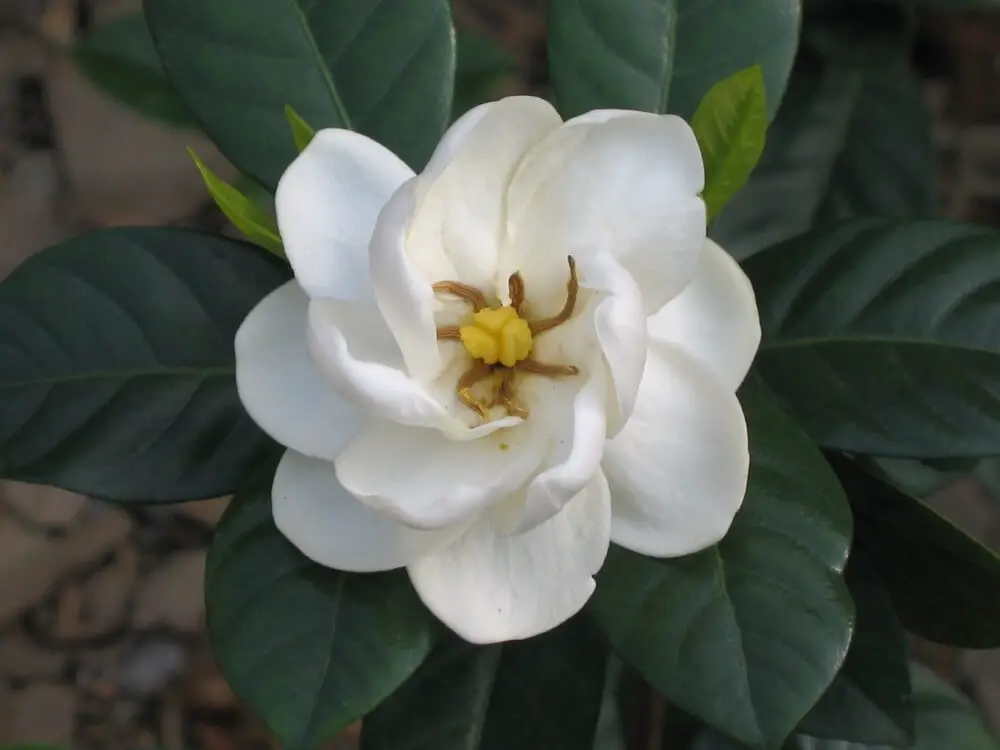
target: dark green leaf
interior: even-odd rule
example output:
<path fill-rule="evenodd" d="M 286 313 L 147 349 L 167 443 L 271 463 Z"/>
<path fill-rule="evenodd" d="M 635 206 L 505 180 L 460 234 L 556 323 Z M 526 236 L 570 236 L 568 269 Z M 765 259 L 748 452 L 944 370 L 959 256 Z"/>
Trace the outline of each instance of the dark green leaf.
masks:
<path fill-rule="evenodd" d="M 218 527 L 209 554 L 206 572 L 206 599 L 208 627 L 215 656 L 228 682 L 263 718 L 288 750 L 308 750 L 364 715 L 395 691 L 418 667 L 430 651 L 435 623 L 418 599 L 404 572 L 353 575 L 318 566 L 300 554 L 274 526 L 269 498 L 274 464 L 262 467 L 236 495 Z"/>
<path fill-rule="evenodd" d="M 271 444 L 243 411 L 235 386 L 233 341 L 236 330 L 257 301 L 289 277 L 288 266 L 244 243 L 180 229 L 118 229 L 93 232 L 47 250 L 25 261 L 0 286 L 0 472 L 4 477 L 59 486 L 83 493 L 120 501 L 177 501 L 219 496 L 233 491 L 246 471 L 271 450 Z"/>
<path fill-rule="evenodd" d="M 911 746 L 912 750 L 998 750 L 1000 745 L 983 720 L 968 700 L 943 681 L 921 666 L 914 664 L 912 668 L 914 688 L 914 706 L 916 714 L 916 742 Z M 850 743 L 815 739 L 808 737 L 798 737 L 788 750 L 884 750 L 884 746 Z"/>
<path fill-rule="evenodd" d="M 905 0 L 916 6 L 931 8 L 942 10 L 965 11 L 980 9 L 988 10 L 1000 7 L 1000 1 L 996 0 Z"/>
<path fill-rule="evenodd" d="M 871 458 L 872 463 L 877 467 L 878 472 L 884 475 L 894 484 L 909 493 L 922 498 L 953 483 L 963 476 L 976 469 L 983 461 L 979 459 L 955 459 L 958 463 L 954 466 L 949 465 L 946 459 L 943 466 L 935 462 L 908 459 L 888 458 Z"/>
<path fill-rule="evenodd" d="M 277 221 L 235 187 L 230 185 L 217 176 L 214 172 L 201 161 L 193 150 L 189 148 L 189 152 L 201 174 L 209 193 L 219 208 L 232 223 L 239 230 L 251 241 L 279 257 L 284 257 L 282 242 L 278 232 Z"/>
<path fill-rule="evenodd" d="M 799 61 L 780 111 L 769 130 L 763 156 L 747 185 L 726 207 L 710 231 L 714 239 L 740 260 L 763 249 L 795 236 L 819 224 L 854 216 L 926 216 L 932 214 L 935 202 L 935 153 L 922 85 L 904 59 L 866 67 L 834 60 L 820 61 L 807 56 Z"/>
<path fill-rule="evenodd" d="M 801 6 L 800 0 L 757 0 L 750 2 L 739 0 L 677 0 L 677 21 L 676 46 L 668 110 L 689 120 L 705 95 L 717 82 L 751 66 L 758 65 L 762 68 L 766 86 L 766 97 L 769 116 L 774 116 L 783 97 L 798 47 Z"/>
<path fill-rule="evenodd" d="M 1000 558 L 921 501 L 862 470 L 850 461 L 839 459 L 835 463 L 847 489 L 855 515 L 857 544 L 879 574 L 896 611 L 906 628 L 932 641 L 970 648 L 992 648 L 1000 646 L 1000 598 L 995 594 L 1000 588 Z"/>
<path fill-rule="evenodd" d="M 549 65 L 557 104 L 564 117 L 572 117 L 593 109 L 620 108 L 662 113 L 667 111 L 668 98 L 673 69 L 677 28 L 677 0 L 551 0 L 548 4 L 548 27 Z"/>
<path fill-rule="evenodd" d="M 1000 233 L 956 222 L 859 219 L 807 234 L 752 257 L 744 266 L 757 291 L 764 337 L 756 364 L 760 372 L 796 418 L 820 445 L 850 452 L 886 456 L 936 458 L 1000 455 Z"/>
<path fill-rule="evenodd" d="M 919 665 L 913 664 L 912 669 L 916 723 L 916 741 L 911 750 L 999 750 L 1000 745 L 970 702 L 941 680 Z M 844 741 L 815 739 L 807 736 L 796 736 L 786 746 L 787 750 L 887 750 L 885 745 L 862 744 Z M 690 750 L 741 750 L 739 745 L 712 732 L 704 731 L 692 745 Z"/>
<path fill-rule="evenodd" d="M 591 622 L 580 616 L 553 631 L 526 641 L 475 647 L 453 636 L 440 645 L 409 682 L 364 720 L 361 750 L 510 750 L 517 749 L 580 750 L 593 744 L 603 694 L 607 647 Z"/>
<path fill-rule="evenodd" d="M 691 125 L 697 137 L 704 161 L 705 173 L 705 187 L 702 193 L 709 218 L 713 217 L 746 182 L 757 163 L 764 148 L 767 124 L 766 95 L 762 73 L 758 65 L 722 80 L 708 92 L 692 118 Z"/>
<path fill-rule="evenodd" d="M 81 39 L 73 49 L 73 58 L 78 69 L 109 96 L 151 118 L 175 126 L 192 127 L 197 125 L 196 120 L 163 73 L 148 27 L 142 13 L 122 17 L 97 27 Z"/>
<path fill-rule="evenodd" d="M 146 14 L 162 60 L 175 85 L 215 142 L 236 166 L 270 188 L 296 154 L 285 117 L 285 105 L 291 106 L 316 128 L 337 127 L 357 129 L 391 149 L 416 169 L 422 167 L 436 145 L 450 117 L 454 69 L 454 41 L 448 0 L 253 0 L 252 7 L 244 0 L 145 0 Z"/>
<path fill-rule="evenodd" d="M 559 109 L 567 118 L 597 108 L 621 108 L 676 113 L 689 120 L 705 95 L 715 83 L 756 64 L 763 68 L 771 116 L 778 108 L 794 59 L 798 41 L 800 0 L 762 0 L 750 3 L 733 0 L 552 0 L 549 4 L 549 61 Z"/>
<path fill-rule="evenodd" d="M 638 671 L 671 702 L 717 728 L 753 746 L 763 748 L 778 747 L 830 684 L 845 658 L 853 623 L 853 607 L 841 575 L 851 541 L 851 516 L 841 488 L 816 446 L 751 383 L 740 393 L 748 419 L 752 461 L 747 496 L 730 532 L 718 546 L 678 560 L 656 560 L 613 547 L 600 575 L 591 608 L 624 661 Z"/>
<path fill-rule="evenodd" d="M 797 732 L 816 737 L 891 745 L 897 747 L 910 746 L 913 738 L 913 712 L 906 636 L 879 577 L 860 551 L 854 550 L 845 577 L 856 607 L 856 627 L 845 663 L 831 686 L 798 727 Z"/>
<path fill-rule="evenodd" d="M 916 716 L 916 743 L 912 750 L 943 750 L 947 748 L 958 750 L 1000 750 L 1000 744 L 970 701 L 924 667 L 914 664 L 912 670 Z"/>
<path fill-rule="evenodd" d="M 504 80 L 516 71 L 517 63 L 512 54 L 491 38 L 470 30 L 459 28 L 456 31 L 456 56 L 457 60 L 453 109 L 453 117 L 457 117 L 475 106 L 494 98 L 494 92 Z"/>

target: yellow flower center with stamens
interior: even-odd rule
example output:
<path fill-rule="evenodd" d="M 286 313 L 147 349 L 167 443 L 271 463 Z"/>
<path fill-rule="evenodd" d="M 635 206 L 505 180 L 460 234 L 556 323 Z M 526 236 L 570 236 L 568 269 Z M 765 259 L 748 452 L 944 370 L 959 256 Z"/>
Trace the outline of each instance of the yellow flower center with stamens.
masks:
<path fill-rule="evenodd" d="M 552 317 L 530 320 L 522 317 L 525 298 L 525 285 L 520 273 L 511 274 L 508 283 L 510 305 L 489 308 L 485 293 L 475 288 L 457 281 L 445 280 L 432 284 L 433 292 L 452 294 L 469 303 L 474 308 L 470 322 L 462 326 L 448 325 L 437 327 L 437 339 L 460 341 L 473 360 L 473 364 L 459 379 L 455 390 L 459 401 L 485 419 L 493 406 L 503 407 L 509 415 L 527 419 L 528 409 L 518 401 L 515 392 L 515 377 L 528 374 L 553 378 L 579 375 L 579 368 L 574 365 L 553 364 L 536 361 L 531 355 L 535 338 L 567 322 L 576 308 L 579 286 L 574 258 L 568 257 L 569 273 L 566 301 L 561 311 Z M 473 389 L 488 381 L 493 383 L 488 398 L 484 400 L 474 394 Z"/>
<path fill-rule="evenodd" d="M 531 351 L 533 340 L 529 324 L 513 307 L 505 306 L 498 308 L 485 308 L 473 314 L 471 324 L 459 327 L 460 339 L 471 356 L 490 365 L 498 363 L 509 368 L 526 358 Z"/>

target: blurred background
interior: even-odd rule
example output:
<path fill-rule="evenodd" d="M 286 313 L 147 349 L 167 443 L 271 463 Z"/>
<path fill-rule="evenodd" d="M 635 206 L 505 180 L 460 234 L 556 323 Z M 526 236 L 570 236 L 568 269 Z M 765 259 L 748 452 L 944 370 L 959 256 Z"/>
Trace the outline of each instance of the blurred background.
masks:
<path fill-rule="evenodd" d="M 173 506 L 123 510 L 59 490 L 0 482 L 0 744 L 39 743 L 85 749 L 227 750 L 276 747 L 264 728 L 244 711 L 213 664 L 204 633 L 202 585 L 206 546 L 227 499 Z M 236 176 L 206 138 L 185 124 L 183 107 L 170 102 L 147 46 L 120 42 L 141 0 L 0 0 L 0 278 L 33 252 L 94 227 L 171 224 L 227 231 L 185 149 L 191 147 L 226 180 Z M 938 213 L 1000 227 L 1000 12 L 919 12 L 914 60 L 931 114 L 939 178 Z M 453 0 L 460 29 L 458 110 L 505 93 L 546 91 L 544 0 Z M 1000 549 L 1000 472 L 995 464 L 931 467 L 900 463 L 893 467 L 943 512 L 995 549 Z M 914 641 L 915 654 L 981 705 L 995 730 L 1000 730 L 1000 653 L 968 653 Z M 107 93 L 108 79 L 126 88 L 139 108 L 120 105 Z M 132 77 L 112 76 L 124 48 L 130 58 Z M 327 747 L 356 748 L 356 727 Z"/>

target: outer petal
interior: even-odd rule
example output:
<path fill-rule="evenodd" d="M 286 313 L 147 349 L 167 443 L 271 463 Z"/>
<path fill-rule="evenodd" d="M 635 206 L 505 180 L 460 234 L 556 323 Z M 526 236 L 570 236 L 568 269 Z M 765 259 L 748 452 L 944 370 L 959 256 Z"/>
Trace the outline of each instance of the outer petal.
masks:
<path fill-rule="evenodd" d="M 732 389 L 720 383 L 707 368 L 678 349 L 653 342 L 633 415 L 623 430 L 607 447 L 603 466 L 613 493 L 612 540 L 642 554 L 668 558 L 696 552 L 719 541 L 726 533 L 744 497 L 749 467 L 749 448 L 744 413 Z"/>
<path fill-rule="evenodd" d="M 412 527 L 428 529 L 448 526 L 474 515 L 522 486 L 540 464 L 545 435 L 529 425 L 506 431 L 497 431 L 475 440 L 455 441 L 436 430 L 407 427 L 379 420 L 368 424 L 338 457 L 336 463 L 338 479 L 350 492 L 368 505 Z"/>
<path fill-rule="evenodd" d="M 388 570 L 405 566 L 452 540 L 464 530 L 465 526 L 429 531 L 414 530 L 370 509 L 349 494 L 337 481 L 333 464 L 288 451 L 281 460 L 273 483 L 272 505 L 275 522 L 280 531 L 305 555 L 321 565 L 347 571 L 364 572 Z"/>
<path fill-rule="evenodd" d="M 741 384 L 755 357 L 761 338 L 760 324 L 754 291 L 749 280 L 734 259 L 712 240 L 706 240 L 694 280 L 687 288 L 648 320 L 649 333 L 653 339 L 672 344 L 682 349 L 708 367 L 723 384 L 734 390 Z"/>
<path fill-rule="evenodd" d="M 579 611 L 596 588 L 592 577 L 602 565 L 608 548 L 610 507 L 607 483 L 599 472 L 588 486 L 557 515 L 542 525 L 520 536 L 500 536 L 485 517 L 450 545 L 412 563 L 408 569 L 416 590 L 430 610 L 449 627 L 466 640 L 475 643 L 488 643 L 528 638 L 556 627 Z"/>
<path fill-rule="evenodd" d="M 236 378 L 240 398 L 253 420 L 275 440 L 304 454 L 332 460 L 359 428 L 362 419 L 357 409 L 341 397 L 315 366 L 309 356 L 306 345 L 308 299 L 298 283 L 290 281 L 267 296 L 251 311 L 238 330 L 235 340 Z"/>
<path fill-rule="evenodd" d="M 601 253 L 581 262 L 587 286 L 604 293 L 604 297 L 597 305 L 594 315 L 595 330 L 610 374 L 610 402 L 608 406 L 608 438 L 616 436 L 631 415 L 644 369 L 648 345 L 648 337 L 641 293 L 639 285 L 609 253 Z"/>
<path fill-rule="evenodd" d="M 365 295 L 369 289 L 367 247 L 379 212 L 397 188 L 414 175 L 412 170 L 390 151 L 367 137 L 348 130 L 329 129 L 319 131 L 309 145 L 290 165 L 279 182 L 275 196 L 276 213 L 284 247 L 297 279 L 310 296 L 349 299 Z"/>
<path fill-rule="evenodd" d="M 416 198 L 416 215 L 409 235 L 408 246 L 414 261 L 423 266 L 435 281 L 452 278 L 483 289 L 495 288 L 497 255 L 504 229 L 505 197 L 510 180 L 527 152 L 563 122 L 549 102 L 533 97 L 511 97 L 475 108 L 453 125 L 425 171 L 418 179 Z"/>
<path fill-rule="evenodd" d="M 612 112 L 600 117 L 590 114 L 557 130 L 532 150 L 513 179 L 508 196 L 508 245 L 501 265 L 505 269 L 523 269 L 528 288 L 542 287 L 548 297 L 565 279 L 565 255 L 584 256 L 604 251 L 612 253 L 641 286 L 646 313 L 659 309 L 691 280 L 706 233 L 705 207 L 698 194 L 703 187 L 704 175 L 699 148 L 691 128 L 675 116 Z"/>

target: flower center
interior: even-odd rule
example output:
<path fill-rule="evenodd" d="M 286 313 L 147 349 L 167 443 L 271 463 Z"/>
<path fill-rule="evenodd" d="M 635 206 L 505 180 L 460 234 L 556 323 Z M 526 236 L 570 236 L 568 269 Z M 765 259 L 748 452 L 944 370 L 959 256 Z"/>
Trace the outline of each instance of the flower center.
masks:
<path fill-rule="evenodd" d="M 503 407 L 510 416 L 528 417 L 528 409 L 518 401 L 515 391 L 516 379 L 519 374 L 533 374 L 548 377 L 564 377 L 579 374 L 577 366 L 541 363 L 531 356 L 536 337 L 568 321 L 575 309 L 579 288 L 574 258 L 568 257 L 570 274 L 565 305 L 556 316 L 530 321 L 522 315 L 526 288 L 519 272 L 510 276 L 508 284 L 511 301 L 509 305 L 489 307 L 484 294 L 476 288 L 454 281 L 443 281 L 433 284 L 434 291 L 454 295 L 468 302 L 473 310 L 469 323 L 459 326 L 441 326 L 437 328 L 437 340 L 459 340 L 473 360 L 473 364 L 459 379 L 456 390 L 459 400 L 482 418 L 486 418 L 487 410 L 495 406 Z M 490 384 L 488 398 L 482 399 L 473 394 L 473 389 L 486 381 Z"/>

